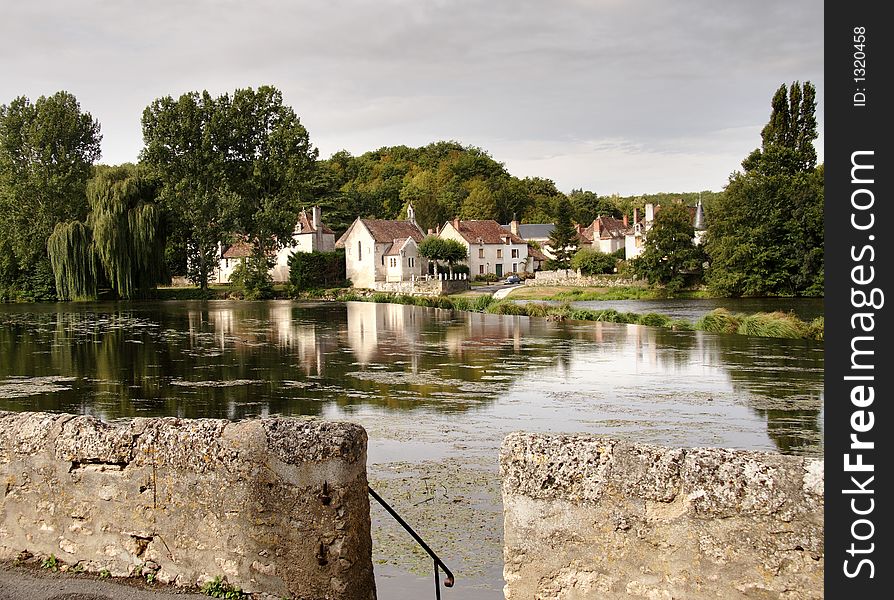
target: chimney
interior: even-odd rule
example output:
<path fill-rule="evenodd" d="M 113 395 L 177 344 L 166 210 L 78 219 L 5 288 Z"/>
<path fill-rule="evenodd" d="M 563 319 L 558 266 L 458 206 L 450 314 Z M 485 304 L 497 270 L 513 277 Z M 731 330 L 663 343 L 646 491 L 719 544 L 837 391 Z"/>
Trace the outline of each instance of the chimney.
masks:
<path fill-rule="evenodd" d="M 427 233 L 430 236 L 435 234 L 435 230 L 432 228 L 428 228 Z"/>
<path fill-rule="evenodd" d="M 598 218 L 593 220 L 592 226 L 593 232 L 593 237 L 594 241 L 601 238 L 601 223 Z"/>
<path fill-rule="evenodd" d="M 639 215 L 639 211 L 638 207 L 634 207 L 634 215 L 633 219 L 634 223 L 635 224 L 639 223 L 640 219 Z"/>
<path fill-rule="evenodd" d="M 654 219 L 654 205 L 648 202 L 645 206 L 645 221 L 650 224 Z"/>
<path fill-rule="evenodd" d="M 460 229 L 460 220 L 456 216 L 453 220 L 453 226 L 456 230 L 458 233 Z"/>
<path fill-rule="evenodd" d="M 626 230 L 629 226 L 628 219 L 628 215 L 625 213 L 623 216 L 623 226 Z"/>
<path fill-rule="evenodd" d="M 318 230 L 321 228 L 321 210 L 319 206 L 312 206 L 312 226 L 316 232 Z"/>
<path fill-rule="evenodd" d="M 519 224 L 516 217 L 515 213 L 514 212 L 513 217 L 513 218 L 510 224 L 510 230 L 513 235 L 520 236 L 519 231 Z"/>

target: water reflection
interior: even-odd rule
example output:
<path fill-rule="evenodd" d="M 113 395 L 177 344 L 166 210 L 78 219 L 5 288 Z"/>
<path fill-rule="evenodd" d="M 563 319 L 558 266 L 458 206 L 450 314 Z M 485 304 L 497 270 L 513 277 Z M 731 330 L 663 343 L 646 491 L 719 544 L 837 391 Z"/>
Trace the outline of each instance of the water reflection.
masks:
<path fill-rule="evenodd" d="M 608 323 L 549 322 L 544 319 L 456 312 L 400 305 L 222 301 L 161 303 L 6 306 L 0 309 L 0 409 L 82 412 L 107 417 L 147 415 L 211 416 L 235 419 L 266 414 L 348 415 L 372 406 L 392 413 L 394 419 L 447 427 L 454 413 L 472 414 L 496 433 L 505 429 L 555 429 L 629 434 L 660 442 L 765 447 L 769 443 L 786 453 L 820 454 L 822 445 L 823 347 L 815 342 L 715 335 Z"/>

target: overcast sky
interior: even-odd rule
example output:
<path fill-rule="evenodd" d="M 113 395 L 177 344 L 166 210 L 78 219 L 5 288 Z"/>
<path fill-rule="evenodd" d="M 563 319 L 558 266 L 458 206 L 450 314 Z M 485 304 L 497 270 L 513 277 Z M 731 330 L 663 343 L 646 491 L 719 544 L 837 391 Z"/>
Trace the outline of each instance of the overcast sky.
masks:
<path fill-rule="evenodd" d="M 5 3 L 0 28 L 0 104 L 23 94 L 31 99 L 68 89 L 101 124 L 103 163 L 135 161 L 142 146 L 140 118 L 143 109 L 156 97 L 206 89 L 215 95 L 241 87 L 276 86 L 301 118 L 323 158 L 342 148 L 356 155 L 386 145 L 416 146 L 447 138 L 485 149 L 514 175 L 550 177 L 563 192 L 582 187 L 602 195 L 721 189 L 747 153 L 760 145 L 760 130 L 768 119 L 770 98 L 781 83 L 810 80 L 817 88 L 820 135 L 816 146 L 822 161 L 823 77 L 823 3 L 815 0 L 541 0 L 374 0 L 253 0 L 33 0 Z"/>

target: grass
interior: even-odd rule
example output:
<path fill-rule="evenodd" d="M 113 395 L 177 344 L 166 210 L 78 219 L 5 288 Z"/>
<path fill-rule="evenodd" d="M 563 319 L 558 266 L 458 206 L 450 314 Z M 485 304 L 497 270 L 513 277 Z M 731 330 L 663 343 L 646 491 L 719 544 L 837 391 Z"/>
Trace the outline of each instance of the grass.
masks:
<path fill-rule="evenodd" d="M 514 299 L 533 300 L 571 301 L 628 300 L 645 300 L 679 298 L 683 299 L 712 297 L 708 292 L 700 290 L 685 290 L 672 295 L 664 289 L 633 286 L 605 287 L 540 286 L 524 286 L 516 289 L 511 294 Z"/>
<path fill-rule="evenodd" d="M 573 320 L 633 324 L 682 330 L 699 330 L 715 333 L 787 338 L 823 340 L 824 320 L 820 317 L 808 323 L 801 320 L 794 314 L 779 312 L 744 315 L 731 313 L 725 309 L 715 309 L 694 323 L 657 313 L 646 313 L 620 312 L 614 309 L 598 309 L 572 308 L 568 302 L 558 305 L 531 302 L 522 304 L 509 300 L 496 301 L 490 296 L 446 296 L 426 297 L 377 293 L 366 295 L 349 292 L 334 299 L 341 301 L 362 301 L 397 304 L 504 315 L 550 318 L 556 320 Z"/>

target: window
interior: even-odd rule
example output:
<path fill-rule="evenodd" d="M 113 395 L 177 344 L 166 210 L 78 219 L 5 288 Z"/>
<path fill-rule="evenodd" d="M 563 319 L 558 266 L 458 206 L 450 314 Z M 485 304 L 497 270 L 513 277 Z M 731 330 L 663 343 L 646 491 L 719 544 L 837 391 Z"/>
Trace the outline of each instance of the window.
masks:
<path fill-rule="evenodd" d="M 498 259 L 503 257 L 503 250 L 501 249 L 497 249 L 496 253 L 497 252 L 496 256 Z"/>
<path fill-rule="evenodd" d="M 392 256 L 389 260 L 390 267 L 397 267 L 397 258 L 393 257 Z"/>
<path fill-rule="evenodd" d="M 517 263 L 513 263 L 512 266 L 512 272 L 517 273 L 518 271 L 518 267 Z"/>
<path fill-rule="evenodd" d="M 361 243 L 358 239 L 358 246 L 357 244 L 358 253 L 358 257 L 357 259 L 358 261 L 362 261 L 362 248 Z"/>
<path fill-rule="evenodd" d="M 514 260 L 515 259 L 519 258 L 519 249 L 513 248 L 511 251 L 511 256 Z"/>
<path fill-rule="evenodd" d="M 478 253 L 478 258 L 482 259 L 485 257 L 484 254 L 484 250 L 483 248 L 479 248 Z"/>
<path fill-rule="evenodd" d="M 479 274 L 483 274 L 485 273 L 485 269 L 484 265 L 479 265 Z"/>
<path fill-rule="evenodd" d="M 413 268 L 415 265 L 415 258 L 413 257 L 408 257 L 408 266 L 409 268 Z"/>

